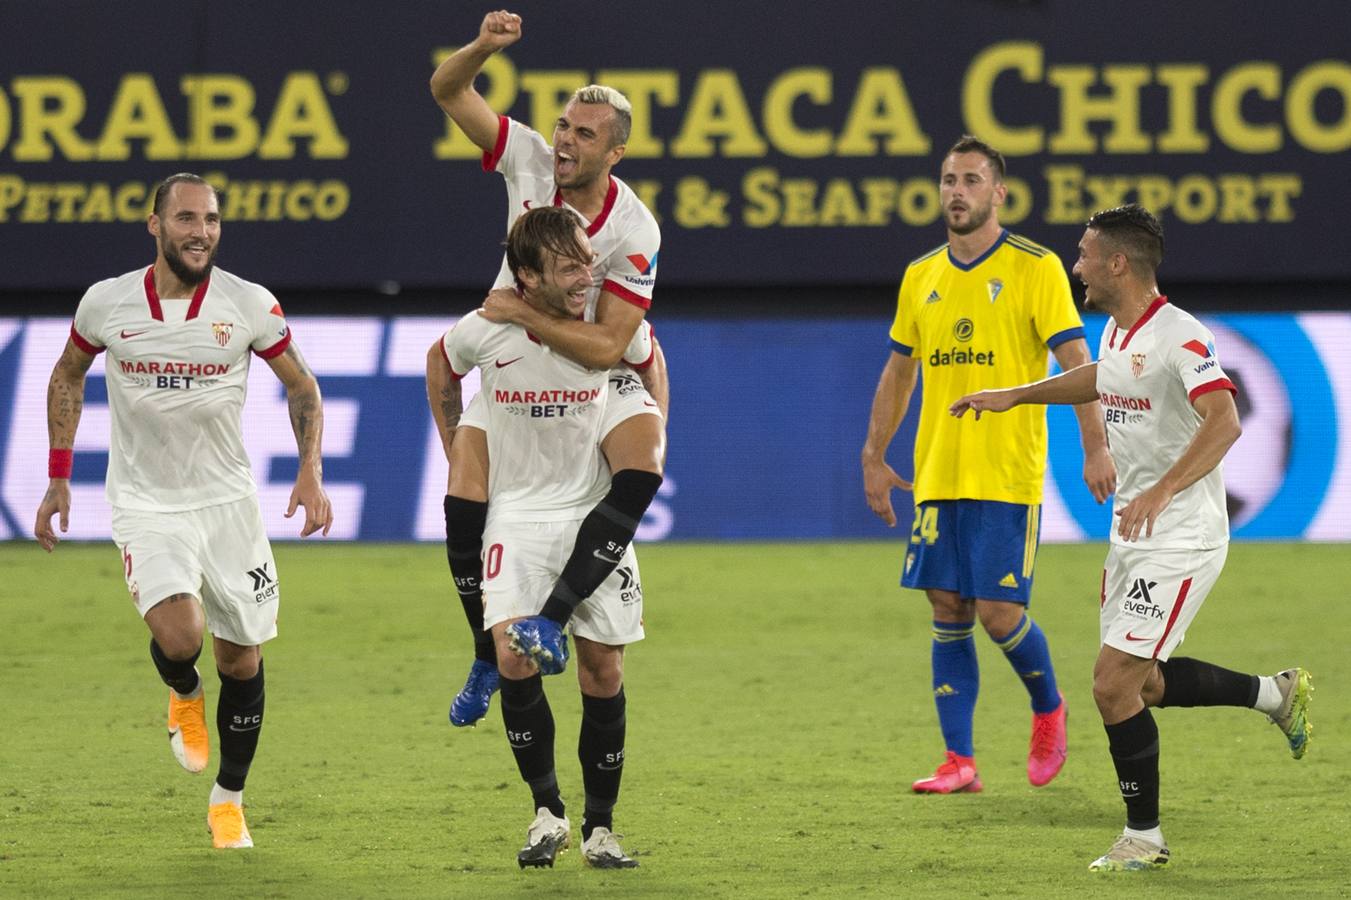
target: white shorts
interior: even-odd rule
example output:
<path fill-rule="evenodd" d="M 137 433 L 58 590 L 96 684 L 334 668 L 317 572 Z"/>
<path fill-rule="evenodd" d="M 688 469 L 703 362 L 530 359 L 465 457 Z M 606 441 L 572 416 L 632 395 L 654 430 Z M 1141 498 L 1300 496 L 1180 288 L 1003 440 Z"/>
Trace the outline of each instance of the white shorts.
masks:
<path fill-rule="evenodd" d="M 237 501 L 184 512 L 151 512 L 113 508 L 112 535 L 122 554 L 124 575 L 139 614 L 144 617 L 150 609 L 171 595 L 188 593 L 201 599 L 209 631 L 215 636 L 242 646 L 258 646 L 277 635 L 276 621 L 279 602 L 279 579 L 255 495 Z"/>
<path fill-rule="evenodd" d="M 626 367 L 618 367 L 610 372 L 608 380 L 606 407 L 600 434 L 601 441 L 619 424 L 638 415 L 661 415 L 659 407 L 645 388 L 636 372 Z M 459 420 L 459 426 L 473 427 L 488 432 L 488 413 L 481 391 L 473 397 Z"/>
<path fill-rule="evenodd" d="M 508 620 L 539 614 L 574 547 L 581 519 L 551 522 L 490 522 L 484 534 L 484 569 L 483 588 L 485 629 Z M 643 639 L 642 591 L 636 554 L 631 542 L 616 568 L 591 597 L 582 602 L 574 612 L 568 627 L 574 635 L 608 645 L 622 646 Z"/>
<path fill-rule="evenodd" d="M 1100 614 L 1100 643 L 1137 657 L 1167 660 L 1184 639 L 1186 631 L 1218 579 L 1227 556 L 1227 545 L 1209 550 L 1152 550 L 1122 546 L 1114 543 L 1110 547 L 1104 570 Z"/>

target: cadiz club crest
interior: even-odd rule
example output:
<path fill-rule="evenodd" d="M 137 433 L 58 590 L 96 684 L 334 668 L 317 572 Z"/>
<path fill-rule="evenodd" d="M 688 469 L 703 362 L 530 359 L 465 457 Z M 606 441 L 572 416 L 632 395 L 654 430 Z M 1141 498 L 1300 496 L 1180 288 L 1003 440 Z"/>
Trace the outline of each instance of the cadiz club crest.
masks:
<path fill-rule="evenodd" d="M 221 322 L 212 322 L 212 328 L 213 334 L 216 341 L 221 347 L 226 347 L 231 337 L 232 331 L 233 323 Z"/>

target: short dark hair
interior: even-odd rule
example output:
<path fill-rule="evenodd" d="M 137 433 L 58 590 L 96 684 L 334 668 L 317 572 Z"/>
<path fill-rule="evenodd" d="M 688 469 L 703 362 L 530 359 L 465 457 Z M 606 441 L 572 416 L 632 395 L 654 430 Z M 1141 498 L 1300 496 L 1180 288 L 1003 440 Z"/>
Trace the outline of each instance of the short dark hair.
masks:
<path fill-rule="evenodd" d="M 156 215 L 161 215 L 169 193 L 173 186 L 180 183 L 186 183 L 203 185 L 211 189 L 219 205 L 219 194 L 213 186 L 200 176 L 192 173 L 182 172 L 170 176 L 162 181 L 155 190 L 152 212 Z"/>
<path fill-rule="evenodd" d="M 1115 245 L 1126 257 L 1132 268 L 1140 274 L 1154 275 L 1162 261 L 1164 250 L 1164 235 L 1162 223 L 1148 210 L 1136 202 L 1101 211 L 1092 215 L 1086 223 L 1088 228 L 1097 231 Z"/>
<path fill-rule="evenodd" d="M 541 274 L 545 269 L 546 254 L 590 264 L 593 255 L 578 237 L 580 221 L 573 213 L 562 207 L 545 206 L 527 210 L 513 223 L 506 241 L 506 252 L 508 265 L 514 277 L 522 267 Z"/>
<path fill-rule="evenodd" d="M 996 174 L 996 181 L 1003 182 L 1006 172 L 1006 166 L 1004 158 L 1000 152 L 991 145 L 972 135 L 967 134 L 962 136 L 948 151 L 947 155 L 970 153 L 978 153 L 986 157 Z"/>

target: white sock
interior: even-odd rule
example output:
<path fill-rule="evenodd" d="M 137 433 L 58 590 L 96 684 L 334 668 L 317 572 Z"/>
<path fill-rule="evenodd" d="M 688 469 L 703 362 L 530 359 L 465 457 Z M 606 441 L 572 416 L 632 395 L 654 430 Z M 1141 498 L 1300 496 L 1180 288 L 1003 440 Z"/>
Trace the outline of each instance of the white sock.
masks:
<path fill-rule="evenodd" d="M 214 784 L 210 796 L 209 805 L 214 806 L 221 803 L 233 803 L 242 807 L 242 791 L 234 791 L 226 790 L 218 784 Z"/>
<path fill-rule="evenodd" d="M 1270 715 L 1276 713 L 1282 702 L 1282 698 L 1274 676 L 1259 676 L 1259 692 L 1254 708 L 1260 712 Z"/>
<path fill-rule="evenodd" d="M 1160 847 L 1165 847 L 1166 845 L 1160 826 L 1155 826 L 1154 828 L 1143 830 L 1134 829 L 1127 827 L 1123 829 L 1123 833 L 1127 836 L 1139 839 Z"/>

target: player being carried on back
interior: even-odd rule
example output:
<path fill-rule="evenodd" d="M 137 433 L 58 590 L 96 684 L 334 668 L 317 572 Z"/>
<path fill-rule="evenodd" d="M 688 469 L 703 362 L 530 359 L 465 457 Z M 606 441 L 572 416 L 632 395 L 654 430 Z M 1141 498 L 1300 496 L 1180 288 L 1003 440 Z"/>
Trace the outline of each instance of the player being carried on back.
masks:
<path fill-rule="evenodd" d="M 503 174 L 508 189 L 508 228 L 527 209 L 561 205 L 580 221 L 596 257 L 581 319 L 552 317 L 525 302 L 512 290 L 515 275 L 505 260 L 482 314 L 490 321 L 517 324 L 554 350 L 588 369 L 610 370 L 610 402 L 623 420 L 601 441 L 612 474 L 608 491 L 583 522 L 571 555 L 539 616 L 531 617 L 514 627 L 515 647 L 536 658 L 546 672 L 556 665 L 570 613 L 610 575 L 661 484 L 665 447 L 664 419 L 668 397 L 660 354 L 651 368 L 638 374 L 618 365 L 651 303 L 661 234 L 655 219 L 630 188 L 609 173 L 623 156 L 631 124 L 631 106 L 619 91 L 595 84 L 576 91 L 555 123 L 552 146 L 537 131 L 494 112 L 472 85 L 484 62 L 522 37 L 522 18 L 503 10 L 486 15 L 476 39 L 447 58 L 435 71 L 429 85 L 438 104 L 483 152 L 483 168 Z M 470 725 L 485 715 L 497 684 L 494 643 L 483 627 L 483 532 L 488 515 L 489 439 L 475 423 L 473 402 L 467 420 L 447 438 L 450 473 L 445 504 L 448 562 L 475 640 L 475 663 L 449 714 L 453 725 Z"/>
<path fill-rule="evenodd" d="M 483 375 L 477 427 L 486 431 L 493 465 L 489 480 L 484 621 L 496 644 L 504 726 L 522 778 L 530 788 L 536 817 L 517 860 L 521 866 L 552 866 L 557 852 L 568 844 L 570 828 L 554 771 L 554 723 L 540 673 L 560 671 L 568 655 L 562 637 L 549 657 L 520 655 L 517 627 L 537 620 L 546 591 L 566 572 L 563 562 L 611 480 L 599 448 L 606 435 L 621 424 L 607 392 L 608 372 L 579 365 L 542 344 L 520 325 L 492 323 L 478 310 L 462 318 L 427 354 L 427 381 L 433 416 L 446 444 L 453 440 L 461 404 L 459 379 L 477 366 Z M 610 828 L 624 763 L 626 703 L 622 682 L 625 646 L 643 638 L 641 585 L 635 552 L 628 543 L 613 549 L 612 573 L 589 598 L 570 610 L 583 712 L 578 749 L 584 782 L 583 854 L 588 865 L 624 869 L 637 864 L 623 852 Z M 545 315 L 562 319 L 574 317 L 585 303 L 593 251 L 579 222 L 566 210 L 544 207 L 529 211 L 514 223 L 508 240 L 508 259 L 517 276 L 522 300 Z M 637 365 L 654 353 L 646 332 L 638 331 L 624 357 Z"/>

